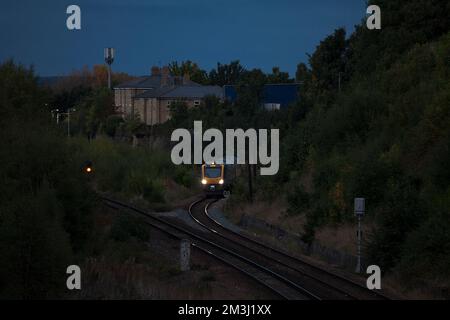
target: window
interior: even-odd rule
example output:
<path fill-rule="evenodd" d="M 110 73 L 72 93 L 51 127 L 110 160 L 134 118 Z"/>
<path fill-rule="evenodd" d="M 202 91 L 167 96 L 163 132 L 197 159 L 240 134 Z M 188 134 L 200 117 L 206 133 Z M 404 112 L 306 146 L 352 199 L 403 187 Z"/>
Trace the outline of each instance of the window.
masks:
<path fill-rule="evenodd" d="M 205 171 L 204 174 L 207 178 L 217 178 L 221 177 L 222 173 L 222 168 L 220 167 L 205 167 Z"/>
<path fill-rule="evenodd" d="M 172 101 L 167 101 L 167 106 L 170 106 L 171 102 Z"/>
<path fill-rule="evenodd" d="M 194 100 L 194 104 L 195 106 L 199 106 L 201 102 L 199 101 L 201 100 Z"/>

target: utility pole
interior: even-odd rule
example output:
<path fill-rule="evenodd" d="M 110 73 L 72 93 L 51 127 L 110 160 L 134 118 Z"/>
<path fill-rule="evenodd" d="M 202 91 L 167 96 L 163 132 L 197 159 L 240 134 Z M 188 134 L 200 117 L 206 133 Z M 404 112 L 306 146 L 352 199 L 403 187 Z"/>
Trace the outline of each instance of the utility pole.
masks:
<path fill-rule="evenodd" d="M 69 108 L 68 107 L 67 112 L 60 112 L 60 110 L 59 109 L 55 109 L 51 110 L 52 116 L 53 119 L 55 114 L 56 114 L 56 124 L 58 125 L 60 120 L 60 116 L 62 115 L 66 115 L 67 117 L 67 134 L 69 138 L 70 136 L 70 116 L 71 112 L 75 112 L 77 110 L 74 108 Z"/>
<path fill-rule="evenodd" d="M 252 173 L 251 166 L 253 166 L 249 163 L 247 164 L 248 174 L 248 178 L 249 194 L 249 198 L 250 202 L 253 202 L 253 194 L 252 177 Z"/>
<path fill-rule="evenodd" d="M 339 72 L 338 77 L 338 91 L 341 92 L 341 76 L 342 72 Z"/>
<path fill-rule="evenodd" d="M 70 139 L 70 109 L 68 109 L 67 116 L 68 116 L 67 120 L 68 126 L 68 136 Z"/>
<path fill-rule="evenodd" d="M 67 115 L 67 134 L 69 138 L 70 136 L 70 114 L 71 112 L 75 112 L 77 110 L 74 108 L 71 109 L 69 108 L 66 113 L 58 113 L 58 117 L 59 116 L 60 114 Z M 60 118 L 57 118 L 57 124 L 59 120 L 59 119 Z"/>
<path fill-rule="evenodd" d="M 111 66 L 114 60 L 114 48 L 105 48 L 104 51 L 104 57 L 105 61 L 108 66 L 108 88 L 111 89 Z"/>
<path fill-rule="evenodd" d="M 59 109 L 52 109 L 51 111 L 52 117 L 53 120 L 55 117 L 55 113 L 56 115 L 56 123 L 59 124 Z"/>
<path fill-rule="evenodd" d="M 354 212 L 358 219 L 357 240 L 358 241 L 357 248 L 357 263 L 356 270 L 354 270 L 358 273 L 362 273 L 361 254 L 362 240 L 361 219 L 365 212 L 365 198 L 355 198 L 354 201 Z"/>

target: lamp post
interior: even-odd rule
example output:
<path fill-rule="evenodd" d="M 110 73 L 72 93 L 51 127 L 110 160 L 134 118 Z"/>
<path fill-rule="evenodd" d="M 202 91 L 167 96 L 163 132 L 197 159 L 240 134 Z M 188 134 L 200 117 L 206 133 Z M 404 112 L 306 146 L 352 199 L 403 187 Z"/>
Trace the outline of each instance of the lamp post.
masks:
<path fill-rule="evenodd" d="M 114 60 L 114 48 L 105 48 L 104 51 L 104 57 L 105 61 L 108 66 L 108 88 L 111 89 L 111 66 Z"/>
<path fill-rule="evenodd" d="M 55 117 L 55 113 L 56 113 L 56 123 L 59 124 L 59 118 L 60 112 L 59 114 L 59 109 L 53 109 L 51 110 L 52 118 L 54 118 Z"/>
<path fill-rule="evenodd" d="M 70 109 L 70 107 L 67 111 L 67 116 L 68 132 L 68 137 L 70 137 L 70 114 L 71 112 L 75 112 L 77 110 L 74 108 Z"/>
<path fill-rule="evenodd" d="M 77 110 L 74 108 L 69 108 L 68 107 L 67 112 L 60 112 L 60 110 L 58 109 L 53 109 L 51 110 L 52 116 L 53 119 L 55 114 L 56 114 L 56 121 L 57 125 L 59 124 L 59 120 L 61 115 L 66 115 L 67 117 L 67 134 L 69 138 L 70 136 L 70 116 L 71 112 L 75 112 Z"/>
<path fill-rule="evenodd" d="M 69 108 L 68 107 L 67 112 L 63 113 L 61 112 L 57 112 L 60 110 L 56 109 L 55 110 L 57 113 L 57 125 L 59 122 L 59 116 L 62 115 L 66 115 L 67 117 L 67 134 L 69 138 L 70 136 L 70 116 L 71 112 L 75 112 L 77 110 L 74 108 Z"/>

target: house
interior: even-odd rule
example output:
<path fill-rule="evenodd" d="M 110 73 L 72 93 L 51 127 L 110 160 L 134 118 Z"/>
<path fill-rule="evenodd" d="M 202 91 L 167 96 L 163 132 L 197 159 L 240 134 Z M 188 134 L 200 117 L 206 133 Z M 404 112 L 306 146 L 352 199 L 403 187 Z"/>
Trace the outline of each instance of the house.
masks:
<path fill-rule="evenodd" d="M 143 122 L 148 125 L 152 125 L 162 123 L 166 121 L 170 118 L 170 104 L 175 101 L 185 102 L 189 108 L 201 104 L 205 97 L 211 95 L 223 100 L 223 93 L 221 88 L 217 86 L 203 86 L 195 82 L 191 81 L 188 75 L 182 76 L 172 76 L 169 71 L 169 67 L 152 67 L 151 75 L 139 78 L 119 85 L 114 88 L 115 104 L 116 110 L 125 117 L 137 117 Z"/>
<path fill-rule="evenodd" d="M 172 102 L 181 101 L 185 103 L 189 109 L 189 107 L 199 106 L 206 96 L 214 96 L 220 99 L 223 98 L 222 88 L 218 86 L 183 85 L 177 85 L 167 86 L 154 90 L 149 90 L 134 97 L 134 106 L 135 110 L 139 115 L 141 120 L 148 125 L 152 125 L 166 122 L 170 117 L 170 106 Z"/>
<path fill-rule="evenodd" d="M 298 100 L 299 83 L 284 83 L 282 84 L 268 84 L 264 85 L 262 92 L 262 99 L 261 104 L 268 110 L 278 110 L 287 107 Z M 223 88 L 225 101 L 226 100 L 233 103 L 237 100 L 238 96 L 236 86 L 232 85 L 227 85 Z"/>

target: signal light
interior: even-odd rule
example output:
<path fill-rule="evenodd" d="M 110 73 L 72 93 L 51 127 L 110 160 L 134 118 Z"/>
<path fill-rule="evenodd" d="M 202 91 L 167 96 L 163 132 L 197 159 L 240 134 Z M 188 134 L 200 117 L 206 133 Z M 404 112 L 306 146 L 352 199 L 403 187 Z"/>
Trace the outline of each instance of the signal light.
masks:
<path fill-rule="evenodd" d="M 92 163 L 91 161 L 87 161 L 84 166 L 83 171 L 88 174 L 91 174 L 93 172 L 93 168 Z"/>

